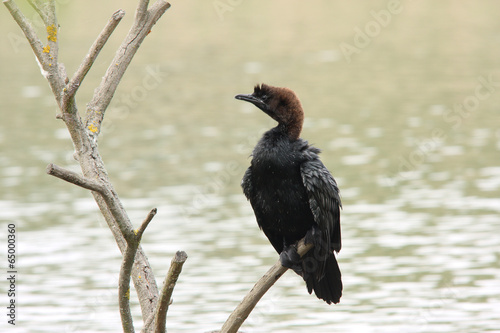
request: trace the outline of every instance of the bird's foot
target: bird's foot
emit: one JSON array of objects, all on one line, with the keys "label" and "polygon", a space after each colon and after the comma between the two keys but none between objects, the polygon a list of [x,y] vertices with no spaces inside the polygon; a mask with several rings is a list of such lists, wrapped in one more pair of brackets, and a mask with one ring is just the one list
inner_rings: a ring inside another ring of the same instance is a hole
[{"label": "bird's foot", "polygon": [[296,247],[293,245],[289,245],[291,246],[286,246],[280,254],[280,261],[282,265],[282,266],[293,269],[293,270],[299,274],[302,271],[301,258],[297,251]]}]

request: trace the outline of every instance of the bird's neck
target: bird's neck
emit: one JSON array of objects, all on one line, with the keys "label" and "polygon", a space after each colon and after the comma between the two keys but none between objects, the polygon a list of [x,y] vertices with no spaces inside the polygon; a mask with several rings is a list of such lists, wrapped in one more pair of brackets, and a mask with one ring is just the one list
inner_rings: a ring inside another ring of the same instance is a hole
[{"label": "bird's neck", "polygon": [[285,123],[279,123],[277,127],[278,130],[287,136],[291,141],[295,141],[299,139],[301,133],[302,127],[302,122],[298,121],[291,121],[293,122]]},{"label": "bird's neck", "polygon": [[252,162],[253,167],[267,173],[271,170],[281,170],[297,163],[297,158],[299,155],[301,139],[295,140],[290,140],[288,133],[283,131],[279,125],[266,132],[255,147],[252,154],[253,157]]}]

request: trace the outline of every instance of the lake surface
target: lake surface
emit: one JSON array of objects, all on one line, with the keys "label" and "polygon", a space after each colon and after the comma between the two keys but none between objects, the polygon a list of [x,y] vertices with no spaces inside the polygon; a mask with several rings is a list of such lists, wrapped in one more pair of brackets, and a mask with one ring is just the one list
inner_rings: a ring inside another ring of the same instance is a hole
[{"label": "lake surface", "polygon": [[[278,256],[258,228],[252,211],[239,186],[255,142],[274,122],[256,108],[233,98],[237,93],[250,93],[257,82],[290,87],[298,93],[307,114],[302,137],[323,150],[322,159],[339,183],[343,200],[342,223],[343,248],[338,257],[345,285],[341,304],[330,306],[308,294],[302,279],[288,271],[265,296],[241,329],[246,332],[500,332],[500,39],[499,2],[445,1],[358,2],[324,1],[312,4],[284,1],[239,1],[175,2],[148,36],[123,79],[107,114],[99,145],[107,170],[136,227],[153,206],[159,210],[141,242],[160,285],[176,250],[185,250],[189,256],[174,292],[167,323],[168,332],[203,332],[218,329],[257,279],[276,261]],[[26,42],[5,8],[0,13],[3,51],[0,55],[1,98],[0,147],[0,244],[5,244],[8,223],[16,223],[18,242],[18,315],[15,330],[2,319],[0,330],[20,332],[115,332],[121,330],[117,301],[117,282],[121,255],[89,192],[44,174],[48,162],[79,171],[64,123],[55,119],[56,105]],[[122,7],[127,13],[76,96],[81,111],[87,103],[133,19],[135,2],[59,1],[60,59],[72,74],[112,12]],[[2,269],[6,262],[6,246],[2,246]],[[20,2],[28,17],[34,16],[27,5]],[[134,314],[140,314],[136,299],[132,297]],[[137,330],[141,327],[140,317],[134,317]],[[7,301],[6,292],[2,292],[3,308]]]}]

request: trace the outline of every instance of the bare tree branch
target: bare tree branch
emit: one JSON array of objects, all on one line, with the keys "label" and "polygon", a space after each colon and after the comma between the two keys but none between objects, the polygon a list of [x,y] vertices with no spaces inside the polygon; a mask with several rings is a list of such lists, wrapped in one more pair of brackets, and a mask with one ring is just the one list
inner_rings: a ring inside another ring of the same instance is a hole
[{"label": "bare tree branch", "polygon": [[14,1],[10,0],[4,0],[3,2],[25,35],[37,59],[42,71],[42,74],[46,77],[47,74],[44,74],[43,71],[46,71],[45,67],[47,63],[48,57],[43,51],[44,47],[31,24],[22,13],[17,5]]},{"label": "bare tree branch", "polygon": [[47,79],[62,113],[56,117],[64,121],[69,131],[76,151],[74,155],[81,167],[83,175],[65,169],[52,164],[47,167],[47,173],[81,187],[91,190],[94,197],[123,255],[119,281],[119,300],[124,332],[134,332],[129,300],[130,296],[130,282],[131,276],[140,302],[145,332],[150,332],[154,323],[159,330],[164,330],[167,311],[173,289],[187,255],[183,252],[178,252],[172,262],[161,297],[162,301],[157,307],[159,295],[155,279],[147,259],[140,245],[142,235],[156,213],[156,209],[152,210],[135,233],[124,207],[110,181],[97,148],[97,139],[105,111],[111,100],[119,82],[141,43],[149,33],[152,27],[170,6],[165,0],[157,0],[148,10],[149,0],[139,0],[134,23],[115,56],[88,106],[85,123],[82,122],[75,100],[75,94],[98,55],[124,14],[121,10],[115,12],[94,43],[73,77],[69,80],[63,65],[58,62],[58,27],[55,9],[55,0],[42,1],[38,0],[29,0],[31,5],[41,17],[46,27],[47,46],[38,37],[34,29],[21,12],[13,0],[4,0],[5,5],[23,31],[35,54],[43,75]]},{"label": "bare tree branch", "polygon": [[130,309],[130,280],[132,272],[132,268],[134,261],[135,255],[138,247],[132,244],[128,244],[127,248],[123,254],[123,259],[120,270],[119,279],[119,288],[118,292],[119,300],[119,306],[122,325],[123,331],[126,333],[133,333],[134,329],[132,315]]},{"label": "bare tree branch", "polygon": [[126,241],[130,239],[131,243],[135,238],[135,234],[130,224],[130,226],[122,222],[128,219],[124,214],[123,208],[110,192],[108,188],[102,184],[98,182],[80,175],[72,171],[60,167],[52,163],[48,165],[46,170],[47,174],[54,176],[76,185],[99,193],[104,199],[110,212],[115,218]]},{"label": "bare tree branch", "polygon": [[105,44],[125,14],[125,12],[120,9],[115,12],[110,19],[93,44],[90,48],[88,53],[83,61],[69,82],[65,91],[64,98],[66,104],[75,94],[82,82],[84,78],[94,63],[98,55]]},{"label": "bare tree branch", "polygon": [[55,4],[55,0],[49,0],[43,4],[47,22],[46,24],[47,40],[47,47],[49,47],[49,66],[53,73],[59,70],[58,66],[58,50],[59,46],[58,39],[58,34],[59,26],[57,20]]},{"label": "bare tree branch", "polygon": [[136,21],[143,21],[148,10],[149,0],[139,0],[139,2],[138,6],[136,10],[136,15],[135,17]]},{"label": "bare tree branch", "polygon": [[44,9],[40,7],[44,4],[41,4],[39,0],[28,0],[28,2],[31,6],[37,13],[41,18],[46,26],[50,25],[49,21]]},{"label": "bare tree branch", "polygon": [[61,92],[64,87],[65,73],[64,67],[58,65],[58,48],[57,35],[58,29],[56,17],[54,0],[50,0],[47,4],[43,6],[39,4],[35,6],[45,14],[43,20],[51,24],[46,26],[47,34],[47,45],[44,47],[32,26],[17,6],[13,0],[4,0],[4,4],[8,9],[11,14],[22,30],[30,44],[37,59],[43,76],[47,79],[58,104],[60,106],[60,96]]},{"label": "bare tree branch", "polygon": [[173,258],[168,272],[163,285],[159,301],[157,307],[155,315],[155,326],[154,333],[166,333],[166,317],[169,306],[171,302],[171,298],[175,285],[180,274],[182,270],[182,266],[187,259],[187,254],[183,251],[178,251]]},{"label": "bare tree branch", "polygon": [[141,225],[137,230],[136,234],[138,238],[139,241],[139,243],[145,230],[154,217],[157,213],[157,208],[153,208],[148,214],[144,221],[143,221]]},{"label": "bare tree branch", "polygon": [[[89,151],[82,149],[83,156],[87,163],[91,163],[89,172],[104,180],[110,191],[110,197],[95,195],[94,196],[113,233],[122,253],[126,252],[131,236],[128,231],[132,230],[130,221],[108,178],[98,152],[96,142],[104,115],[104,112],[112,98],[120,80],[140,45],[149,32],[151,28],[161,16],[171,5],[163,0],[158,0],[148,12],[148,19],[145,23],[136,18],[135,22],[117,52],[99,86],[95,89],[93,99],[88,103],[87,110],[86,123],[84,128],[85,134],[85,147],[89,146]],[[143,321],[145,322],[155,310],[158,299],[158,291],[155,279],[147,259],[139,244],[135,258],[135,263],[132,267],[132,276],[141,306]],[[127,225],[127,232],[117,232],[116,225],[122,231],[122,224]],[[146,1],[140,0],[139,6],[147,5]],[[111,207],[108,212],[104,207]]]},{"label": "bare tree branch", "polygon": [[94,92],[94,96],[87,106],[86,127],[90,130],[89,134],[95,141],[100,132],[101,126],[105,112],[112,98],[121,79],[137,50],[153,26],[162,15],[171,5],[164,0],[159,0],[154,3],[151,8],[144,12],[147,7],[148,1],[141,0],[137,10],[136,21],[117,51],[100,84]]},{"label": "bare tree branch", "polygon": [[[221,333],[236,333],[243,323],[247,318],[258,302],[269,289],[289,268],[282,266],[279,259],[254,286],[225,322],[220,332]],[[297,245],[297,252],[301,257],[313,247],[313,244],[305,244],[304,239],[301,239]]]},{"label": "bare tree branch", "polygon": [[[135,260],[136,253],[140,243],[143,233],[156,214],[158,209],[154,208],[150,212],[139,228],[136,232],[134,237],[127,241],[127,247],[124,254],[119,276],[119,306],[123,331],[127,333],[133,333],[134,329],[132,315],[130,309],[130,281],[132,272],[132,268]],[[152,316],[155,313],[151,313]]]},{"label": "bare tree branch", "polygon": [[[95,129],[84,125],[78,111],[73,92],[69,96],[63,92],[74,86],[66,86],[68,79],[63,65],[58,62],[58,27],[55,12],[55,0],[49,0],[46,4],[37,0],[33,3],[46,25],[47,35],[47,46],[43,45],[32,26],[21,12],[13,0],[4,0],[5,5],[24,33],[34,51],[43,75],[47,79],[62,113],[57,117],[63,119],[70,133],[76,151],[75,156],[81,166],[83,177],[74,172],[72,180],[81,186],[85,185],[91,189],[100,189],[91,191],[122,253],[126,251],[128,242],[135,237],[132,225],[116,192],[110,181],[97,148]],[[98,101],[96,105],[108,105],[119,81],[140,44],[156,22],[170,5],[163,0],[158,0],[147,12],[145,17],[137,19],[112,63],[110,67],[119,69],[107,70],[116,75],[110,76],[105,76],[104,84],[97,88],[94,95],[93,101]],[[147,259],[139,244],[132,269],[132,276],[141,306],[144,321],[155,311],[158,298],[158,290],[155,279]],[[84,64],[82,70],[77,72],[75,79],[72,84],[82,80],[92,61],[87,60],[89,65]],[[148,1],[140,0],[139,9],[147,8]],[[94,180],[103,186],[104,190],[94,184],[84,181],[90,179]],[[102,47],[97,41],[96,46],[92,51]],[[52,172],[57,173],[58,169],[54,167]],[[64,171],[60,176],[64,178]]]},{"label": "bare tree branch", "polygon": [[102,194],[106,191],[104,186],[96,181],[91,179],[86,178],[79,174],[69,170],[63,168],[51,163],[47,166],[46,171],[47,174],[51,175],[86,189],[98,192]]}]

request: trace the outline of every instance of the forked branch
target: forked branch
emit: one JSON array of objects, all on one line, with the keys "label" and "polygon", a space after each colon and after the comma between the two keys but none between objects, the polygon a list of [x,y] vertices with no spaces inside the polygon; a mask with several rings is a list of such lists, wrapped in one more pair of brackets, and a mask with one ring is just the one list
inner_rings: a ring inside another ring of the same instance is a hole
[{"label": "forked branch", "polygon": [[122,264],[120,269],[119,280],[119,305],[122,324],[124,332],[129,333],[134,332],[134,329],[132,315],[130,309],[130,281],[132,272],[132,268],[134,263],[136,254],[143,234],[145,230],[157,212],[157,208],[153,208],[150,212],[137,231],[133,233],[136,235],[127,240],[127,247],[123,256]]},{"label": "forked branch", "polygon": [[137,50],[156,22],[171,5],[164,0],[158,0],[148,10],[147,8],[149,1],[141,0],[138,5],[134,24],[118,49],[100,84],[95,90],[93,98],[87,105],[86,124],[86,128],[90,129],[89,135],[95,140],[100,132],[101,126],[105,112],[115,92],[120,81]]},{"label": "forked branch", "polygon": [[35,55],[42,70],[46,70],[44,65],[47,63],[48,56],[43,53],[43,44],[37,35],[34,29],[31,24],[26,18],[21,11],[15,2],[11,0],[4,0],[3,2],[23,32],[31,47]]},{"label": "forked branch", "polygon": [[[41,17],[46,27],[46,44],[41,40],[30,23],[22,13],[13,0],[3,0],[5,5],[22,30],[30,44],[40,66],[42,74],[48,81],[61,112],[58,118],[63,119],[70,133],[75,149],[75,157],[78,161],[82,170],[81,175],[52,164],[48,166],[47,173],[84,188],[91,190],[94,197],[124,257],[120,278],[122,291],[129,292],[130,278],[132,276],[138,296],[145,325],[144,330],[149,333],[152,329],[152,322],[146,323],[149,318],[154,316],[159,295],[155,279],[147,259],[140,245],[140,237],[156,212],[151,212],[136,233],[124,208],[109,179],[97,147],[97,138],[105,110],[109,104],[119,82],[140,45],[156,22],[170,6],[165,0],[158,0],[148,9],[149,1],[139,0],[135,21],[104,76],[100,86],[94,92],[94,96],[89,104],[86,122],[82,122],[75,100],[75,94],[102,48],[125,13],[120,10],[115,12],[91,47],[87,55],[70,81],[63,66],[58,60],[59,32],[55,10],[55,0],[29,0],[30,4]],[[123,325],[133,329],[131,320]],[[128,304],[128,297],[127,304],[121,303],[126,311]],[[131,316],[124,316],[126,320]]]},{"label": "forked branch", "polygon": [[79,67],[69,82],[65,91],[65,102],[66,102],[73,97],[81,84],[84,78],[94,63],[98,55],[105,44],[125,14],[125,12],[120,9],[115,12],[99,35],[90,48],[88,53]]}]

